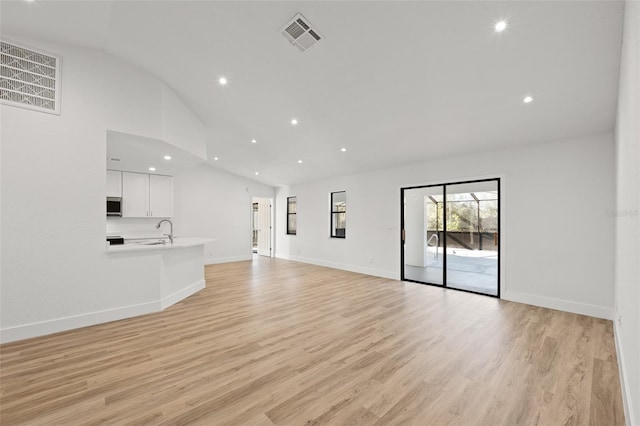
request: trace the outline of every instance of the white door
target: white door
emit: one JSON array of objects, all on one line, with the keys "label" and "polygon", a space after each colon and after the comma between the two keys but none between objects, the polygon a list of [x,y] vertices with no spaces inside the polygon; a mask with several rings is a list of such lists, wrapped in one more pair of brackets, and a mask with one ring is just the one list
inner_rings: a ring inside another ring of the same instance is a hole
[{"label": "white door", "polygon": [[155,217],[169,218],[173,216],[173,193],[172,176],[153,175],[149,175],[150,183],[150,216]]},{"label": "white door", "polygon": [[270,210],[271,208],[269,199],[258,199],[258,209],[256,225],[258,233],[258,255],[267,256],[271,256],[271,225]]},{"label": "white door", "polygon": [[122,199],[123,217],[149,217],[149,175],[140,173],[123,172],[122,177]]}]

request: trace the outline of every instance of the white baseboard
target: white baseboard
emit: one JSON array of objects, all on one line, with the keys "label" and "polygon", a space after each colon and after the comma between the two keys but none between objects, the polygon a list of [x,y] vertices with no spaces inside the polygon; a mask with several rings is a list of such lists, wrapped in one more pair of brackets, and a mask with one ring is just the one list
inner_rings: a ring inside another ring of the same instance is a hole
[{"label": "white baseboard", "polygon": [[501,295],[501,299],[537,306],[594,317],[613,320],[613,308],[609,307],[587,304],[571,301],[524,293],[510,291],[506,291]]},{"label": "white baseboard", "polygon": [[50,334],[84,327],[118,320],[160,311],[160,301],[154,301],[145,303],[112,309],[56,319],[13,327],[5,328],[0,331],[0,343],[6,343]]},{"label": "white baseboard", "polygon": [[[604,306],[586,304],[578,302],[518,292],[508,291],[501,295],[501,299],[537,306],[589,316],[612,320],[613,318],[613,308]],[[354,272],[375,276],[397,280],[399,279],[395,272],[339,263],[324,260],[286,254],[277,254],[276,257],[283,259]]]},{"label": "white baseboard", "polygon": [[252,260],[252,255],[248,254],[250,255],[245,255],[229,257],[215,258],[205,258],[204,260],[204,264],[207,265],[225,263]]},{"label": "white baseboard", "polygon": [[0,343],[6,343],[55,333],[138,316],[161,311],[183,299],[199,291],[205,287],[205,281],[201,280],[191,285],[160,300],[134,305],[100,311],[18,326],[5,328],[0,330]]},{"label": "white baseboard", "polygon": [[276,257],[299,262],[306,263],[337,269],[385,278],[396,280],[398,280],[398,277],[396,273],[391,271],[346,264],[318,259],[298,256],[288,256],[276,255]]},{"label": "white baseboard", "polygon": [[206,283],[204,279],[176,292],[164,298],[160,301],[160,305],[161,311],[184,299],[198,292],[206,287]]},{"label": "white baseboard", "polygon": [[632,401],[628,384],[624,377],[627,377],[625,358],[621,348],[623,348],[619,340],[620,331],[618,322],[614,320],[613,322],[614,336],[619,370],[619,374],[621,387],[626,425],[631,426],[636,425],[635,418],[632,405]]}]

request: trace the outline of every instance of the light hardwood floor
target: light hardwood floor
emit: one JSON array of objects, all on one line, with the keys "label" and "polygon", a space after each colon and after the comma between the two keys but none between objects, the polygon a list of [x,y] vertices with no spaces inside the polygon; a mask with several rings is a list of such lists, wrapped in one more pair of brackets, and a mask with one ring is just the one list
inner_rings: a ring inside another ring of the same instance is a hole
[{"label": "light hardwood floor", "polygon": [[206,267],[207,288],[164,312],[0,346],[0,421],[1,425],[182,424],[223,425],[446,425],[624,425],[611,322],[603,320],[412,283],[406,283],[276,259],[261,258],[256,261],[215,265]]}]

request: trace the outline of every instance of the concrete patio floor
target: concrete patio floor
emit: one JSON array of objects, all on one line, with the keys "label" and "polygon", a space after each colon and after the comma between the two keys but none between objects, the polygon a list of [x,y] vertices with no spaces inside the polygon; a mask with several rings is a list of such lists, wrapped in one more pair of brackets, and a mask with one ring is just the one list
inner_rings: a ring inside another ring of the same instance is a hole
[{"label": "concrete patio floor", "polygon": [[[473,291],[496,296],[498,292],[497,287],[497,276],[498,270],[497,263],[498,255],[497,251],[482,250],[472,250],[456,248],[447,248],[447,287]],[[435,259],[436,247],[428,247],[427,266],[423,267],[408,265],[404,265],[404,275],[405,279],[435,284],[442,284],[443,278],[443,257],[442,249],[439,249],[438,257]]]}]

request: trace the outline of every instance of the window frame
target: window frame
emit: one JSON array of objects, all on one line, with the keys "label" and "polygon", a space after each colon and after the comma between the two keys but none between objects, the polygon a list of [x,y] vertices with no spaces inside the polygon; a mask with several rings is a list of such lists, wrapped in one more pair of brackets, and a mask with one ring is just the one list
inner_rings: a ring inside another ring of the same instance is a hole
[{"label": "window frame", "polygon": [[[330,238],[346,239],[346,189],[341,191],[330,192]],[[334,210],[334,194],[341,194],[344,193],[345,204],[344,211],[338,211]],[[344,214],[345,220],[345,228],[335,228],[334,223],[334,214]],[[344,229],[344,235],[334,235],[334,231],[338,229]]]},{"label": "window frame", "polygon": [[[297,235],[297,196],[290,196],[292,197],[287,197],[287,217],[286,234],[289,235]],[[296,217],[296,225],[295,230],[292,231],[289,226],[290,222],[289,219],[292,214]],[[290,205],[291,205],[290,201],[291,199],[295,199],[296,211],[292,213],[290,210]]]}]

